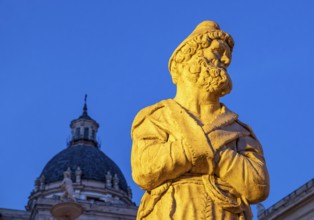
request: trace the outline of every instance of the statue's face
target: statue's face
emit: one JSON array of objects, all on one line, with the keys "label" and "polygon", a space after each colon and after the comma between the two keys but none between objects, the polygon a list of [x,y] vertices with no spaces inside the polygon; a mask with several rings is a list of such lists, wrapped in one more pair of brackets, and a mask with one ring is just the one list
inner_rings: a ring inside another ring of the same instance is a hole
[{"label": "statue's face", "polygon": [[203,50],[203,55],[207,62],[211,64],[212,66],[221,68],[226,69],[229,65],[231,61],[231,52],[230,48],[227,43],[221,40],[213,40],[210,45],[210,46],[204,49]]},{"label": "statue's face", "polygon": [[202,49],[201,53],[196,53],[190,60],[185,63],[182,70],[182,75],[183,80],[187,80],[191,82],[195,86],[202,89],[203,92],[209,93],[216,97],[222,96],[230,92],[232,87],[231,80],[226,70],[230,63],[231,59],[231,51],[228,45],[224,41],[218,40],[213,40],[208,48]]}]

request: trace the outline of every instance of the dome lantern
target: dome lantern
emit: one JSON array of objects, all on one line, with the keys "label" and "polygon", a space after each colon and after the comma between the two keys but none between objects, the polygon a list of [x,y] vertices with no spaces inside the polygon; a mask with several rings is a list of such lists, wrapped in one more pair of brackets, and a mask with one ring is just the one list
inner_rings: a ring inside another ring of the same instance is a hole
[{"label": "dome lantern", "polygon": [[87,95],[85,95],[84,101],[83,112],[81,116],[80,116],[76,119],[71,121],[70,125],[72,132],[72,136],[71,140],[69,144],[70,148],[72,146],[82,145],[81,144],[93,146],[99,148],[99,145],[97,141],[96,136],[99,126],[99,124],[93,119],[88,115],[87,102],[86,104],[87,99]]}]

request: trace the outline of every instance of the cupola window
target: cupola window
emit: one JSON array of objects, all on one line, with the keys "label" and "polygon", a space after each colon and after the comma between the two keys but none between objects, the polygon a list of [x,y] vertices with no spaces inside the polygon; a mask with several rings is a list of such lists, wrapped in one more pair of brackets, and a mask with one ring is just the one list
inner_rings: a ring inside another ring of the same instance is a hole
[{"label": "cupola window", "polygon": [[84,139],[88,139],[89,133],[89,129],[90,128],[86,127],[84,129]]},{"label": "cupola window", "polygon": [[95,131],[96,130],[92,129],[92,135],[91,137],[94,141],[95,137]]},{"label": "cupola window", "polygon": [[74,139],[79,139],[80,137],[80,128],[76,128],[75,137]]}]

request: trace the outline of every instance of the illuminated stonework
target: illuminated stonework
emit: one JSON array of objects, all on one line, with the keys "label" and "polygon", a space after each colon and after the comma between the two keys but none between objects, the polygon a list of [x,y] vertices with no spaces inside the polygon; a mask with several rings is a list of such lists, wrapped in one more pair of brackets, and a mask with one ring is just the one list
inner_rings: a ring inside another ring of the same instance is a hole
[{"label": "illuminated stonework", "polygon": [[161,101],[140,111],[134,120],[132,127],[132,135],[133,143],[131,160],[133,180],[146,192],[143,197],[138,212],[137,219],[157,220],[162,219],[187,219],[191,220],[206,219],[222,219],[226,220],[243,219],[252,219],[250,204],[257,203],[267,198],[269,191],[269,179],[262,148],[250,127],[239,121],[238,116],[218,101],[220,97],[229,93],[232,88],[231,80],[227,72],[227,68],[231,61],[231,55],[234,43],[230,35],[220,29],[217,23],[210,21],[204,21],[196,27],[192,34],[179,45],[169,60],[169,68],[173,81],[177,87],[177,92],[175,98]]}]

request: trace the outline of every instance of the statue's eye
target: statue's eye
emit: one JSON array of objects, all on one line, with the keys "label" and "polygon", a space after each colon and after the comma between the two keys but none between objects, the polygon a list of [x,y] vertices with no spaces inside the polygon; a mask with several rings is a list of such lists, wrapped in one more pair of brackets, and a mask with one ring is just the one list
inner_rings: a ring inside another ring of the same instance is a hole
[{"label": "statue's eye", "polygon": [[223,53],[222,52],[221,48],[216,48],[212,49],[212,51],[215,56],[219,56]]}]

